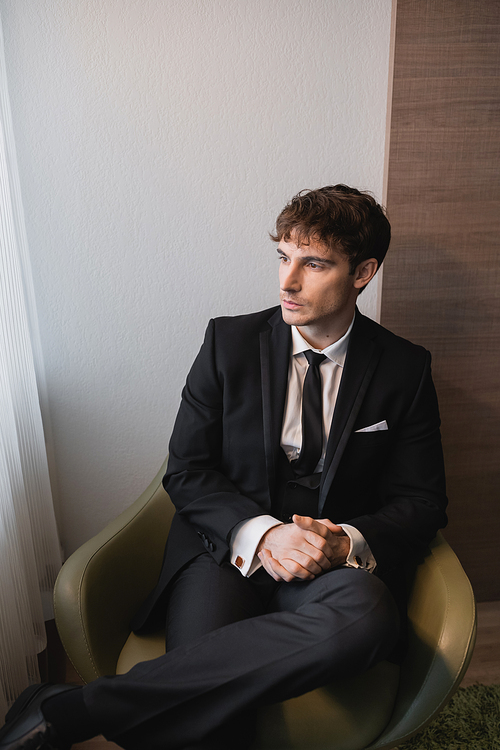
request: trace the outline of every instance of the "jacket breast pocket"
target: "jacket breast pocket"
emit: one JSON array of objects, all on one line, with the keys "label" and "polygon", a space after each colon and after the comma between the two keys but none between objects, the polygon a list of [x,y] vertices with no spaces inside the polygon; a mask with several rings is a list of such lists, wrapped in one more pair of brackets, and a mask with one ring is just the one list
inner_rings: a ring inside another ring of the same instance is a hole
[{"label": "jacket breast pocket", "polygon": [[369,464],[373,462],[378,463],[384,459],[390,448],[392,434],[390,430],[379,430],[381,431],[359,432],[352,433],[346,447],[347,457],[352,461],[359,463],[361,469],[363,464],[367,469]]}]

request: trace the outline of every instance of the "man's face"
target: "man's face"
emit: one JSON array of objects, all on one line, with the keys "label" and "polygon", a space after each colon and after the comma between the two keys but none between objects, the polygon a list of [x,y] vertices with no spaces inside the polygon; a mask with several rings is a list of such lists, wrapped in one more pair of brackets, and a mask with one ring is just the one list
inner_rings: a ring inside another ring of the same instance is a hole
[{"label": "man's face", "polygon": [[281,240],[277,248],[280,259],[279,278],[280,284],[280,296],[283,319],[288,324],[299,326],[312,326],[324,329],[343,327],[344,323],[348,326],[353,316],[359,288],[356,284],[356,274],[350,276],[348,259],[344,254],[328,249],[322,244],[313,242],[299,247],[294,243],[292,237],[289,242]]}]

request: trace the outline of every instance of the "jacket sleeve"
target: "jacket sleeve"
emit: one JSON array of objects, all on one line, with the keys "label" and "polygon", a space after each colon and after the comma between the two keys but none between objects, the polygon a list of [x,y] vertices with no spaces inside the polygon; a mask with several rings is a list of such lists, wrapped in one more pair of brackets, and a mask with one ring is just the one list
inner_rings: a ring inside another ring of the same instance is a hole
[{"label": "jacket sleeve", "polygon": [[437,398],[431,375],[430,355],[427,351],[419,386],[409,408],[398,425],[386,460],[377,479],[379,507],[375,512],[352,519],[348,522],[358,528],[365,538],[377,562],[377,570],[381,573],[392,568],[400,566],[420,556],[439,529],[446,525],[447,519],[445,511],[447,503],[444,466],[440,432],[440,422]]},{"label": "jacket sleeve", "polygon": [[202,347],[188,375],[170,443],[168,467],[163,482],[165,488],[170,495],[180,517],[190,523],[219,564],[228,553],[230,532],[241,520],[263,514],[263,509],[257,502],[241,494],[236,486],[229,480],[222,466],[223,442],[223,407],[224,375],[217,368],[215,322],[210,320]]}]

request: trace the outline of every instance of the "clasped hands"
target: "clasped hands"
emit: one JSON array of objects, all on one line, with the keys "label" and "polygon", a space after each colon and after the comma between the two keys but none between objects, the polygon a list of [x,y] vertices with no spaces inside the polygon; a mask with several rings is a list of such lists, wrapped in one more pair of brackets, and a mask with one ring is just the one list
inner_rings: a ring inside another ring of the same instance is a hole
[{"label": "clasped hands", "polygon": [[273,527],[264,534],[257,548],[256,553],[268,574],[277,581],[310,580],[323,573],[346,562],[350,547],[350,540],[342,528],[333,523],[328,519],[314,519],[304,516],[294,515],[291,523]]}]

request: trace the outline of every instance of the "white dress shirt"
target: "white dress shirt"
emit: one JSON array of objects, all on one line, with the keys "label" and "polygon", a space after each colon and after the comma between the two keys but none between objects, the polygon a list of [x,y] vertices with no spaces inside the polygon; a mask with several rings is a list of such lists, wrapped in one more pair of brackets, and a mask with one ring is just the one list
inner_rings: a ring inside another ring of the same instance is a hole
[{"label": "white dress shirt", "polygon": [[[299,457],[302,440],[302,426],[301,422],[303,385],[308,366],[307,360],[303,352],[310,350],[324,354],[325,358],[320,365],[323,407],[323,448],[321,457],[316,468],[316,472],[322,471],[324,463],[329,432],[339,388],[350,335],[354,320],[344,336],[323,350],[312,349],[295,326],[291,326],[292,340],[292,352],[288,374],[288,383],[281,437],[281,446],[290,461]],[[230,541],[231,563],[237,567],[244,576],[250,576],[262,565],[255,553],[262,536],[270,529],[283,523],[270,515],[262,515],[257,517],[240,522],[233,530]],[[364,537],[357,529],[349,525],[329,519],[343,528],[350,539],[350,548],[346,563],[349,567],[359,567],[371,572],[376,568],[376,562]]]}]

